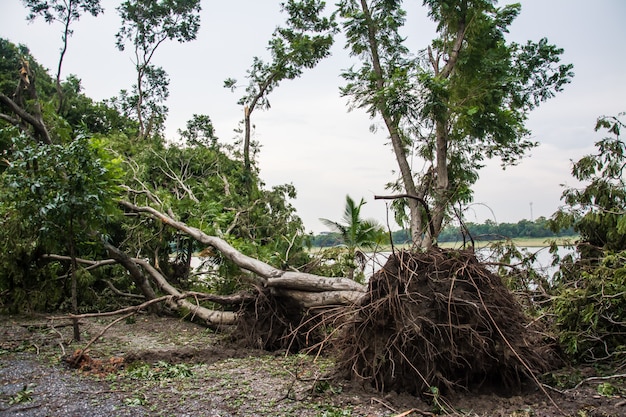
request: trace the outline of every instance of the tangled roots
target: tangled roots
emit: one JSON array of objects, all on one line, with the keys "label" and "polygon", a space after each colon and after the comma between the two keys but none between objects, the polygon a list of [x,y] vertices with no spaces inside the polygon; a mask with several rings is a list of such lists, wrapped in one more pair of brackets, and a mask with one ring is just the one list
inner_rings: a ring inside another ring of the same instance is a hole
[{"label": "tangled roots", "polygon": [[375,388],[381,391],[393,390],[421,394],[436,386],[442,393],[460,388],[469,390],[485,383],[491,383],[509,390],[520,388],[523,380],[535,373],[541,373],[555,367],[557,360],[549,345],[539,331],[527,328],[528,321],[515,297],[502,283],[500,279],[477,260],[472,251],[444,250],[436,248],[425,253],[399,252],[391,256],[385,266],[371,278],[367,294],[357,308],[352,320],[345,325],[343,352],[338,368],[349,377],[370,381]]},{"label": "tangled roots", "polygon": [[317,344],[323,339],[322,328],[319,324],[322,316],[302,308],[296,301],[287,297],[280,296],[268,289],[257,289],[257,295],[255,301],[244,306],[240,313],[234,333],[234,338],[245,346],[269,351],[284,350],[296,352]]}]

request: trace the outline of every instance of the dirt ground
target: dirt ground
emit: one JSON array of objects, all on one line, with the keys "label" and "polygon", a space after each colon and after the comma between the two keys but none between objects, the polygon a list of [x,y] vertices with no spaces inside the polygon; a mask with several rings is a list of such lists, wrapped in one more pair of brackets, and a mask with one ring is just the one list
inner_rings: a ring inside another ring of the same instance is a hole
[{"label": "dirt ground", "polygon": [[551,385],[542,386],[549,396],[536,386],[530,385],[523,392],[510,395],[474,392],[445,397],[432,394],[429,402],[403,393],[379,393],[362,384],[335,379],[333,358],[297,355],[240,348],[223,332],[218,333],[181,319],[141,315],[113,325],[89,349],[82,369],[71,369],[66,360],[115,319],[111,318],[81,319],[82,343],[69,344],[73,330],[66,320],[51,320],[45,317],[0,316],[0,416],[221,416],[430,416],[434,415],[531,417],[567,415],[581,417],[626,415],[626,378],[598,377],[595,369],[565,370],[554,375]]}]

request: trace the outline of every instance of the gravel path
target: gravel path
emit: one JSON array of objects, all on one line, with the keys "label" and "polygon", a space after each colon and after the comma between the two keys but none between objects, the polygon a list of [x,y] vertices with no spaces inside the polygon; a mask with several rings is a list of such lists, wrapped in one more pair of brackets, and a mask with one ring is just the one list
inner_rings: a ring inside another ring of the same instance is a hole
[{"label": "gravel path", "polygon": [[[141,407],[129,407],[124,404],[125,393],[112,392],[107,383],[83,378],[74,371],[64,369],[60,366],[54,366],[43,364],[36,360],[31,358],[32,354],[15,354],[12,358],[4,357],[2,366],[0,370],[0,396],[0,416],[42,417],[51,416],[83,417],[88,416],[96,417],[127,416],[144,416],[151,415]],[[20,392],[27,392],[31,400],[10,405],[11,399],[19,398]]]}]

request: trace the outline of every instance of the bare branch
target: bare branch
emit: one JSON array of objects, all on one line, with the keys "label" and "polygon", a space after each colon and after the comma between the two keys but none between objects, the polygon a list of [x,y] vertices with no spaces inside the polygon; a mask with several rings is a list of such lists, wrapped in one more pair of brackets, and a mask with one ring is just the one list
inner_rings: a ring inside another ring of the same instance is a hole
[{"label": "bare branch", "polygon": [[19,106],[11,99],[4,94],[0,92],[0,103],[4,103],[8,107],[25,122],[32,126],[37,133],[41,139],[41,141],[47,144],[52,144],[52,140],[46,127],[42,120],[32,115],[25,110]]}]

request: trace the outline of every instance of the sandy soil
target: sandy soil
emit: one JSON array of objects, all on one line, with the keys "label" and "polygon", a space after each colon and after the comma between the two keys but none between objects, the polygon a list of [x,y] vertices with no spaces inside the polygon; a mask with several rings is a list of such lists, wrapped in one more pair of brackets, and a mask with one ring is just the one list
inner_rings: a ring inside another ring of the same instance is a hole
[{"label": "sandy soil", "polygon": [[[543,386],[549,396],[536,386],[529,386],[524,392],[505,395],[489,393],[463,393],[448,397],[432,397],[429,402],[403,393],[378,393],[365,386],[334,378],[332,358],[259,351],[239,347],[224,333],[218,333],[180,319],[144,315],[111,327],[87,352],[89,360],[80,370],[68,367],[67,359],[112,322],[111,318],[81,320],[82,343],[69,344],[72,332],[67,321],[44,318],[0,316],[0,416],[267,416],[424,416],[438,415],[531,417],[567,415],[581,417],[626,415],[626,378],[598,379],[594,369],[562,370],[552,381],[557,387]],[[584,380],[576,389],[570,388]]]}]

